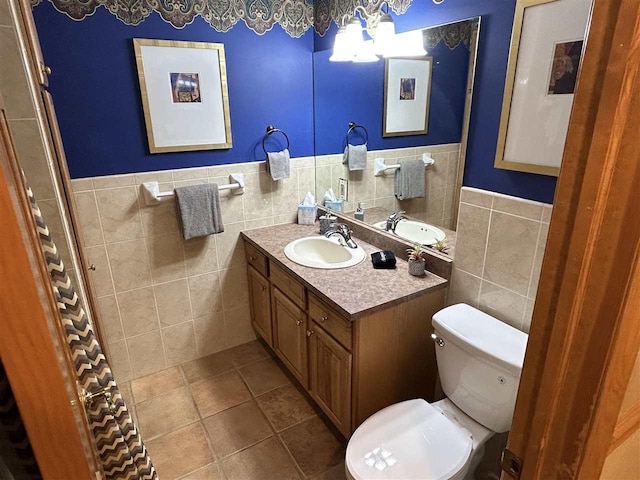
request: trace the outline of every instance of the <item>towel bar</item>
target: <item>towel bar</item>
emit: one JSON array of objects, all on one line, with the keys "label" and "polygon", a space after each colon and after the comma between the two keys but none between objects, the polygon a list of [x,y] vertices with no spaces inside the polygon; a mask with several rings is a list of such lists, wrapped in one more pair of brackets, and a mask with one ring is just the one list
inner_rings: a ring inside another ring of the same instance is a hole
[{"label": "towel bar", "polygon": [[[396,164],[390,165],[385,164],[383,158],[376,158],[374,161],[374,176],[381,176],[388,170],[395,170],[400,168],[400,164]],[[429,156],[425,153],[422,157],[423,162],[425,163],[425,167],[435,164],[435,160]]]},{"label": "towel bar", "polygon": [[[159,182],[144,182],[142,186],[146,206],[156,205],[160,203],[162,198],[174,196],[174,191],[159,192]],[[218,190],[236,190],[236,194],[243,194],[245,186],[244,177],[243,173],[234,173],[229,176],[229,184],[218,185]]]}]

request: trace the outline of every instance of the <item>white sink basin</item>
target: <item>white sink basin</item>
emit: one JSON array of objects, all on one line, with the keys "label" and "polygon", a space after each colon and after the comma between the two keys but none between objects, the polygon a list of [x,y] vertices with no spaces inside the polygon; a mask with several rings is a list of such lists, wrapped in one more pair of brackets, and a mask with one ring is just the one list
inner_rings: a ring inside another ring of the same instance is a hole
[{"label": "white sink basin", "polygon": [[315,236],[313,237],[306,237],[295,240],[285,246],[284,252],[287,257],[294,262],[304,266],[322,269],[336,269],[350,267],[358,264],[362,262],[366,255],[364,250],[359,246],[354,249],[344,246],[339,243],[342,239],[338,235],[328,239],[323,236]]},{"label": "white sink basin", "polygon": [[[396,235],[409,241],[423,245],[433,245],[439,240],[444,240],[446,236],[445,232],[434,226],[418,221],[404,219],[399,221],[395,230]],[[384,230],[386,226],[386,221],[382,221],[374,224],[374,227]]]}]

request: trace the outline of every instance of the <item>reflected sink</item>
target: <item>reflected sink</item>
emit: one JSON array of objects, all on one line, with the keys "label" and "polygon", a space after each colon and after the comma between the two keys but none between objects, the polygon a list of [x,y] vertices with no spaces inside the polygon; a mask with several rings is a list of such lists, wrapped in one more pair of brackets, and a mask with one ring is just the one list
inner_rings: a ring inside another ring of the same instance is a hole
[{"label": "reflected sink", "polygon": [[315,237],[306,237],[295,240],[285,246],[284,251],[286,257],[298,264],[309,267],[323,269],[336,269],[350,267],[358,264],[362,262],[366,255],[364,250],[358,246],[356,250],[340,244],[341,238],[337,236],[328,239],[323,236],[317,236]]},{"label": "reflected sink", "polygon": [[[400,237],[409,241],[423,245],[433,245],[439,240],[444,240],[446,236],[445,232],[438,228],[423,222],[405,219],[403,219],[396,225],[395,234]],[[386,221],[382,221],[374,224],[373,227],[384,230],[386,226]]]}]

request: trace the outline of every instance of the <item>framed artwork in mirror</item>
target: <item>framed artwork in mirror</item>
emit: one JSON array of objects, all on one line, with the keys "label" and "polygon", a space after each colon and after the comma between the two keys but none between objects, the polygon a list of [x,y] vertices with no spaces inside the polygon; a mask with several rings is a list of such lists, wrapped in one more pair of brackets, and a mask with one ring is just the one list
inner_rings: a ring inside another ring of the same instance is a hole
[{"label": "framed artwork in mirror", "polygon": [[416,58],[386,58],[385,64],[384,108],[383,117],[383,137],[391,137],[424,134],[428,133],[429,102],[431,87],[432,57],[427,56]]},{"label": "framed artwork in mirror", "polygon": [[558,177],[581,60],[585,34],[592,0],[518,0],[516,6],[495,162],[497,168],[554,176]]},{"label": "framed artwork in mirror", "polygon": [[143,39],[135,38],[133,40],[149,148],[150,153],[219,149],[228,149],[232,147],[232,142],[224,44]]}]

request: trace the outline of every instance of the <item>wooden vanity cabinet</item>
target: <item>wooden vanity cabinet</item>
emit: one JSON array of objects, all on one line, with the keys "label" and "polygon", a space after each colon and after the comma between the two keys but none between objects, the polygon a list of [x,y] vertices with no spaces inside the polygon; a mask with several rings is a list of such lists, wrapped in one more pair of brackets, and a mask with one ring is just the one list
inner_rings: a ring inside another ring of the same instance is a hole
[{"label": "wooden vanity cabinet", "polygon": [[309,393],[341,432],[347,437],[351,434],[351,417],[352,397],[351,393],[352,371],[352,354],[337,342],[316,323],[311,320],[309,328]]},{"label": "wooden vanity cabinet", "polygon": [[249,243],[245,242],[247,258],[252,322],[256,330],[274,350],[279,358],[300,382],[339,430],[348,438],[355,429],[372,414],[393,403],[419,397],[434,402],[437,370],[433,340],[430,339],[432,314],[444,307],[445,290],[441,289],[409,299],[351,321],[310,290],[296,278]]},{"label": "wooden vanity cabinet", "polygon": [[287,297],[274,284],[272,288],[272,318],[274,334],[273,348],[283,362],[304,387],[308,389],[307,340],[307,331],[306,312]]},{"label": "wooden vanity cabinet", "polygon": [[269,281],[254,268],[249,265],[247,270],[248,278],[248,283],[250,298],[250,308],[251,316],[254,328],[267,343],[269,346],[273,347],[273,337],[271,315],[271,302]]}]

